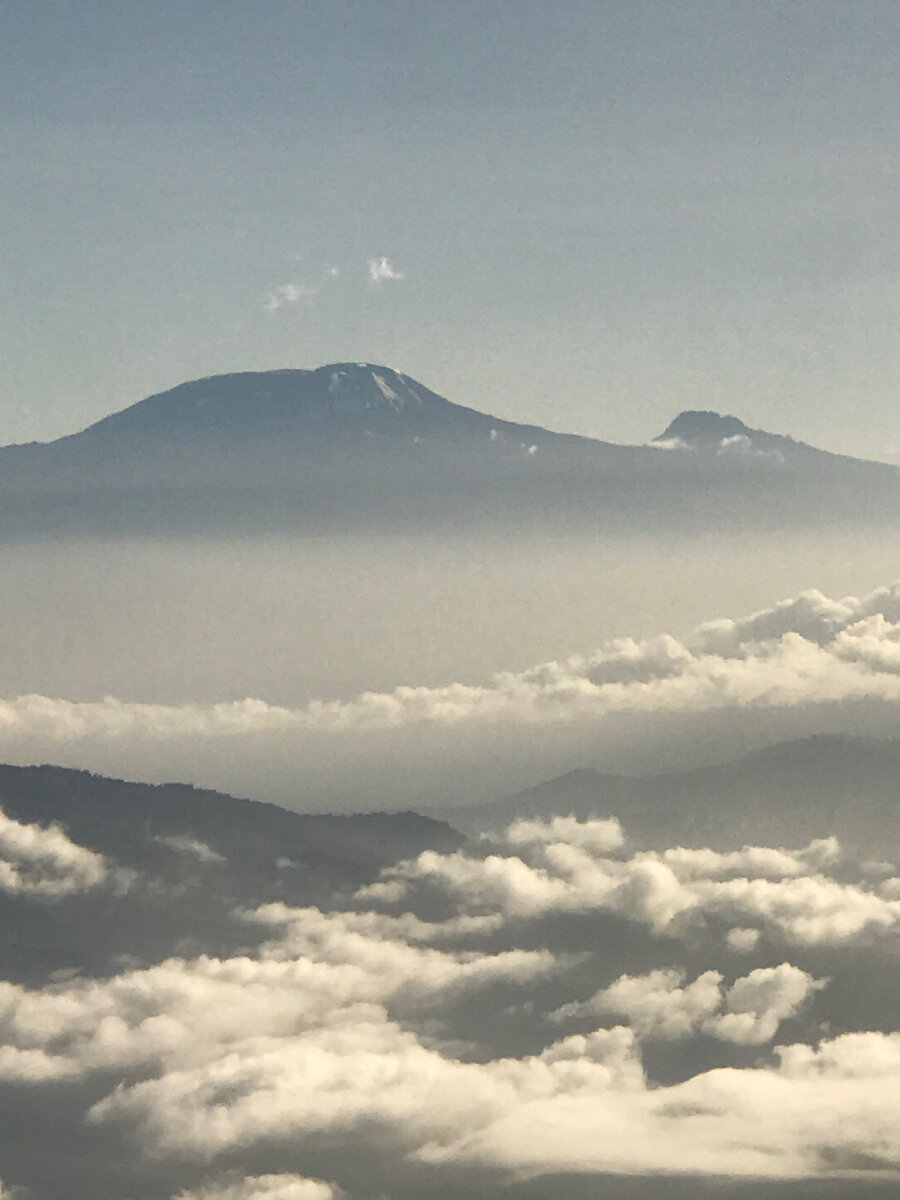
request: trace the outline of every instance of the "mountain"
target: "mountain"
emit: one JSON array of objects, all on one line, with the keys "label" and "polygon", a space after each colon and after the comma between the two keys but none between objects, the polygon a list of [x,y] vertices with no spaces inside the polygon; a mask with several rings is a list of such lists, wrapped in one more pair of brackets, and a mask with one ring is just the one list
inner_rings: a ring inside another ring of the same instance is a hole
[{"label": "mountain", "polygon": [[725,455],[741,455],[770,456],[783,461],[841,459],[845,462],[852,462],[847,456],[834,455],[787,436],[751,428],[737,417],[704,410],[688,410],[679,414],[660,436],[654,439],[654,444],[662,447]]},{"label": "mountain", "polygon": [[835,835],[849,851],[879,858],[900,854],[900,741],[833,735],[818,735],[763,748],[731,762],[674,773],[626,777],[584,767],[485,805],[448,810],[445,815],[460,829],[469,832],[498,828],[520,815],[616,816],[638,843],[657,848],[679,843],[727,848],[748,844],[798,846],[816,838]]},{"label": "mountain", "polygon": [[747,525],[894,519],[900,515],[900,469],[823,452],[784,436],[751,429],[736,418],[707,412],[683,412],[648,446],[625,446],[511,422],[449,401],[403,373],[369,363],[337,363],[314,369],[240,373],[197,380],[147,398],[64,439],[0,448],[0,535],[190,531],[218,532],[500,522],[602,526]]},{"label": "mountain", "polygon": [[453,403],[392,368],[361,363],[337,363],[318,368],[239,373],[200,379],[150,397],[55,442],[5,448],[6,458],[39,461],[60,470],[93,466],[110,472],[118,464],[175,472],[188,465],[214,479],[225,468],[233,470],[243,457],[256,470],[260,454],[272,465],[283,466],[285,459],[301,464],[308,454],[393,451],[403,443],[406,453],[490,449],[495,458],[511,450],[519,458],[553,447],[598,449],[603,443],[504,420]]},{"label": "mountain", "polygon": [[417,443],[446,440],[455,443],[511,442],[516,449],[558,441],[587,443],[591,441],[503,420],[454,403],[392,368],[365,363],[337,363],[310,370],[299,369],[241,373],[201,379],[148,398],[91,426],[80,433],[61,440],[67,447],[89,445],[130,453],[151,449],[156,453],[192,441],[200,445],[251,444],[273,438],[345,442],[363,439],[403,439]]}]

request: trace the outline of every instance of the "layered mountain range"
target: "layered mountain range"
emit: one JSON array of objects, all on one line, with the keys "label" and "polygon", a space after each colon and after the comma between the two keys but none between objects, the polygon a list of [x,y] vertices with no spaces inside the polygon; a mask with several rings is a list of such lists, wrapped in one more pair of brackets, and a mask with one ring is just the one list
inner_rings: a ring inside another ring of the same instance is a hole
[{"label": "layered mountain range", "polygon": [[[120,894],[113,904],[108,891],[73,891],[61,906],[35,904],[34,897],[54,900],[54,864],[46,854],[35,857],[31,875],[0,888],[0,942],[6,979],[39,980],[77,964],[101,973],[125,953],[151,959],[165,954],[178,939],[184,951],[201,946],[208,952],[233,953],[250,937],[233,913],[254,904],[341,906],[356,889],[375,880],[383,869],[428,850],[448,855],[467,846],[474,853],[480,834],[498,831],[519,817],[619,818],[633,847],[708,846],[731,852],[746,844],[801,846],[815,838],[837,835],[850,856],[896,856],[900,765],[900,742],[847,736],[817,736],[764,748],[735,761],[664,775],[622,776],[584,767],[510,796],[429,816],[414,812],[308,815],[183,784],[154,785],[122,781],[61,767],[0,767],[0,819],[62,830],[78,845],[116,865],[122,880],[106,880]],[[4,831],[3,853],[13,844]]]},{"label": "layered mountain range", "polygon": [[703,411],[682,412],[658,438],[643,446],[625,446],[511,422],[449,401],[399,371],[366,363],[339,363],[312,370],[282,370],[217,376],[191,382],[151,397],[58,441],[0,448],[0,534],[197,529],[213,531],[432,522],[541,521],[562,515],[569,521],[619,525],[735,521],[745,524],[891,519],[900,513],[900,469],[823,452],[789,437],[752,429],[736,418]]}]

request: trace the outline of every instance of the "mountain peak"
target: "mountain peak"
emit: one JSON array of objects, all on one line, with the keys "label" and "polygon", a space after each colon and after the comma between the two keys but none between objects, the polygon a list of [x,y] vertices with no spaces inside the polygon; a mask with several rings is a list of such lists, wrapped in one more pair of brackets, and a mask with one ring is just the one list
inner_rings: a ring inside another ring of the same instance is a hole
[{"label": "mountain peak", "polygon": [[381,408],[399,413],[410,407],[420,409],[425,405],[421,388],[406,376],[392,368],[369,363],[332,363],[312,371],[312,376],[328,376],[327,391],[336,406],[357,409]]},{"label": "mountain peak", "polygon": [[288,369],[220,375],[195,380],[141,401],[96,423],[84,432],[90,437],[239,440],[315,434],[345,435],[349,433],[394,434],[442,419],[455,406],[391,367],[361,362],[339,362],[312,369]]},{"label": "mountain peak", "polygon": [[689,444],[708,443],[720,443],[724,440],[735,437],[751,437],[756,431],[752,430],[739,419],[730,415],[723,415],[711,410],[685,410],[678,415],[655,441],[663,441],[678,440]]}]

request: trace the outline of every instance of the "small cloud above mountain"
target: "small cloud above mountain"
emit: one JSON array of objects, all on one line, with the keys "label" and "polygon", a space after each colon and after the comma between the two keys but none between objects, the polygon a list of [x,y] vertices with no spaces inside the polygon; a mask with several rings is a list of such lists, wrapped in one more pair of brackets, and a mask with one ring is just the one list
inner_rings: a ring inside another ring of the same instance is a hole
[{"label": "small cloud above mountain", "polygon": [[370,283],[374,286],[378,286],[387,281],[399,281],[405,279],[405,273],[401,271],[385,256],[368,259],[368,271]]},{"label": "small cloud above mountain", "polygon": [[294,305],[304,300],[311,300],[317,295],[319,290],[318,286],[294,282],[288,282],[277,286],[268,293],[264,305],[265,309],[270,312],[274,312],[286,306]]}]

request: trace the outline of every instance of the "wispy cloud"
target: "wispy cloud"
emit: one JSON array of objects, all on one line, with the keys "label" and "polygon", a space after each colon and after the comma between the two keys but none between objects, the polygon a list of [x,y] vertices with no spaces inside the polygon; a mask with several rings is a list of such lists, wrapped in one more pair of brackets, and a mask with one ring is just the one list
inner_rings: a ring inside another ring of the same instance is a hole
[{"label": "wispy cloud", "polygon": [[392,262],[385,256],[368,259],[368,270],[370,283],[376,287],[387,281],[397,281],[405,279],[405,274],[394,266]]},{"label": "wispy cloud", "polygon": [[[261,1176],[254,1176],[235,1181],[212,1185],[199,1191],[187,1191],[179,1193],[175,1200],[337,1200],[342,1194],[330,1183],[287,1174],[272,1174]],[[4,1197],[0,1192],[0,1200]]]},{"label": "wispy cloud", "polygon": [[273,312],[290,305],[294,305],[302,301],[314,299],[320,290],[319,286],[295,282],[288,282],[277,286],[268,293],[263,306],[268,312]]},{"label": "wispy cloud", "polygon": [[329,265],[322,270],[314,283],[305,280],[285,282],[274,287],[266,294],[263,307],[270,312],[275,312],[283,308],[296,305],[305,302],[310,303],[317,298],[326,284],[338,278],[340,271],[337,266]]}]

